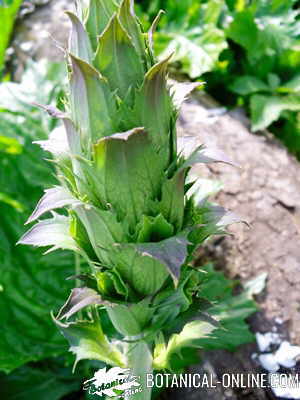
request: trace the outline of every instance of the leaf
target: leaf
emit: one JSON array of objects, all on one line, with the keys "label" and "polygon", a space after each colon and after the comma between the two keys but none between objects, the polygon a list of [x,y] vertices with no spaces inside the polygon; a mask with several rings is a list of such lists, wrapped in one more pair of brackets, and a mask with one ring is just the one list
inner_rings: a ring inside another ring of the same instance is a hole
[{"label": "leaf", "polygon": [[126,218],[132,233],[135,229],[136,225],[144,213],[145,215],[150,207],[146,199],[156,198],[159,194],[161,182],[163,175],[162,159],[155,153],[150,141],[148,133],[142,128],[136,128],[126,132],[112,135],[102,139],[94,146],[94,152],[95,166],[97,177],[101,191],[100,196],[103,204],[110,204],[116,211],[120,219]]},{"label": "leaf", "polygon": [[171,89],[171,93],[174,105],[179,110],[182,104],[188,97],[192,91],[199,87],[203,85],[203,83],[201,82],[195,82],[185,83],[177,82],[172,85]]},{"label": "leaf", "polygon": [[115,346],[109,342],[103,332],[99,321],[82,321],[63,323],[54,318],[54,321],[63,335],[68,341],[70,345],[70,351],[77,356],[74,366],[74,370],[79,361],[85,359],[101,361],[109,365],[116,366],[125,367],[125,362],[124,357]]},{"label": "leaf", "polygon": [[154,45],[153,36],[156,30],[160,20],[162,16],[165,12],[163,10],[159,10],[158,14],[157,15],[153,21],[150,28],[148,32],[148,41],[150,50],[152,54],[153,56],[154,54]]},{"label": "leaf", "polygon": [[97,51],[95,56],[94,65],[100,72],[108,80],[111,90],[117,90],[117,91],[121,98],[125,98],[126,95],[131,88],[135,88],[140,86],[143,80],[144,74],[144,70],[139,56],[133,44],[131,39],[120,23],[116,13],[110,21],[108,26],[99,38]]},{"label": "leaf", "polygon": [[263,81],[258,78],[254,76],[244,75],[244,76],[236,78],[230,87],[230,90],[240,95],[246,96],[257,92],[269,92],[270,90],[269,86],[264,83]]},{"label": "leaf", "polygon": [[282,85],[281,89],[285,91],[293,93],[295,92],[299,92],[300,90],[300,75],[295,75],[292,79]]},{"label": "leaf", "polygon": [[220,150],[215,148],[210,148],[205,146],[201,146],[193,152],[183,163],[180,168],[180,170],[183,170],[194,165],[198,163],[216,163],[220,162],[228,164],[234,166],[238,167],[227,155]]},{"label": "leaf", "polygon": [[157,50],[160,54],[159,59],[163,59],[167,54],[174,53],[174,57],[172,58],[172,62],[180,62],[182,71],[190,76],[191,79],[195,79],[212,70],[217,62],[220,54],[227,46],[224,34],[222,31],[208,24],[203,31],[201,30],[195,33],[188,30],[178,34],[178,31],[157,33]]},{"label": "leaf", "polygon": [[113,1],[109,0],[89,0],[89,10],[88,17],[86,23],[86,28],[90,37],[93,47],[94,51],[96,51],[98,43],[98,37],[104,30],[114,13],[117,9],[116,5]]},{"label": "leaf", "polygon": [[268,277],[268,273],[262,273],[256,277],[255,278],[248,281],[243,285],[245,290],[249,295],[250,297],[256,295],[261,294],[265,288],[266,286],[266,282]]},{"label": "leaf", "polygon": [[68,368],[64,368],[56,365],[48,360],[46,365],[27,365],[15,370],[10,376],[0,376],[0,395],[2,399],[19,400],[28,400],[29,398],[32,400],[60,400],[66,395],[72,392],[78,392],[80,389],[82,377],[80,375],[72,376]]},{"label": "leaf", "polygon": [[137,250],[143,255],[151,256],[161,262],[166,267],[168,271],[171,275],[175,282],[177,282],[180,275],[181,268],[185,261],[187,257],[188,253],[187,249],[189,242],[187,238],[189,232],[184,232],[175,236],[156,243],[145,243],[136,245]]},{"label": "leaf", "polygon": [[3,67],[4,59],[6,48],[8,47],[9,41],[13,28],[15,19],[17,15],[19,7],[21,6],[22,0],[14,0],[9,2],[7,7],[0,4],[0,19],[2,22],[2,26],[0,42],[0,73]]},{"label": "leaf", "polygon": [[270,124],[274,122],[280,118],[282,112],[287,110],[292,111],[300,111],[300,97],[296,95],[280,96],[271,96],[255,95],[250,98],[251,120],[252,128],[254,132],[260,130],[267,128]]},{"label": "leaf", "polygon": [[163,183],[162,190],[162,196],[161,200],[159,204],[159,208],[161,212],[168,222],[172,224],[175,228],[176,232],[181,230],[183,222],[184,210],[184,197],[185,171],[182,169],[177,172],[172,178],[168,179]]},{"label": "leaf", "polygon": [[101,210],[92,206],[83,204],[75,208],[75,211],[86,230],[90,242],[94,250],[100,261],[105,264],[110,264],[109,257],[109,248],[116,242],[121,242],[126,241],[122,226],[117,220],[115,215],[109,211]]},{"label": "leaf", "polygon": [[26,224],[33,222],[45,213],[53,210],[57,208],[61,208],[67,205],[71,205],[74,206],[80,203],[77,199],[73,197],[71,193],[63,187],[57,186],[53,188],[45,190],[45,193],[38,203],[35,209],[27,221]]},{"label": "leaf", "polygon": [[[56,317],[57,320],[68,319],[74,314],[84,308],[88,306],[97,304],[98,305],[105,304],[100,295],[94,290],[87,287],[77,288],[72,289],[71,293],[66,303],[62,307]],[[108,304],[110,303],[105,303]]]},{"label": "leaf", "polygon": [[93,58],[93,52],[89,38],[81,22],[76,15],[69,11],[66,12],[72,24],[72,28],[69,40],[69,52],[78,58],[90,64]]},{"label": "leaf", "polygon": [[17,139],[8,137],[1,135],[0,136],[0,152],[4,152],[10,154],[18,154],[22,153],[23,149],[23,147],[19,141]]},{"label": "leaf", "polygon": [[171,123],[174,116],[174,112],[170,94],[166,84],[166,80],[167,64],[170,57],[153,66],[147,73],[142,86],[136,95],[134,111],[138,119],[138,126],[143,126],[147,132],[149,132],[150,137],[165,165],[166,166],[172,154],[170,154],[170,133]]},{"label": "leaf", "polygon": [[[136,336],[142,332],[142,328],[138,318],[134,314],[131,309],[131,308],[125,305],[117,305],[113,307],[107,307],[106,309],[111,320],[116,330],[125,336]],[[132,306],[135,307],[135,305]]]},{"label": "leaf", "polygon": [[72,118],[77,128],[80,128],[82,147],[87,151],[88,147],[102,137],[113,133],[114,127],[112,119],[115,115],[116,107],[108,86],[107,82],[95,69],[85,62],[70,54],[72,69],[72,74],[70,80],[70,98],[72,113]]},{"label": "leaf", "polygon": [[132,0],[122,0],[120,7],[118,11],[118,16],[121,23],[131,38],[134,45],[141,59],[144,59],[145,55],[145,44],[141,29],[139,24],[134,13],[134,8]]},{"label": "leaf", "polygon": [[139,295],[146,296],[155,294],[159,290],[161,289],[169,275],[165,265],[158,260],[146,254],[142,254],[137,247],[138,245],[128,243],[130,244],[115,244],[115,253],[110,255],[113,263],[113,264],[126,284],[134,290]]},{"label": "leaf", "polygon": [[180,354],[183,348],[188,347],[201,347],[199,341],[204,338],[211,336],[216,329],[214,325],[208,322],[204,321],[194,321],[185,325],[182,331],[178,334],[173,334],[166,345],[160,345],[160,351],[154,350],[156,357],[153,362],[155,369],[161,370],[166,368],[168,369],[172,369],[171,364],[170,366],[171,358],[174,353]]},{"label": "leaf", "polygon": [[[24,231],[23,225],[27,216],[43,193],[44,188],[57,184],[53,177],[54,168],[43,160],[44,154],[41,149],[31,144],[32,140],[44,139],[47,135],[47,130],[55,127],[55,121],[50,123],[39,110],[19,100],[20,92],[28,100],[35,97],[42,103],[50,104],[54,102],[58,94],[57,83],[62,81],[60,71],[55,65],[42,62],[38,64],[30,63],[21,83],[11,85],[7,83],[0,84],[0,103],[7,102],[18,115],[2,109],[0,113],[0,131],[22,143],[23,152],[15,155],[0,152],[0,184],[5,190],[5,194],[21,205],[22,209],[15,208],[5,202],[0,202],[1,219],[0,234],[0,262],[1,266],[0,287],[0,314],[1,322],[0,355],[0,370],[9,372],[28,362],[66,354],[67,346],[51,319],[49,313],[50,308],[58,308],[65,299],[65,295],[71,288],[71,283],[64,279],[68,276],[74,274],[74,256],[66,252],[54,253],[43,256],[40,250],[25,246],[14,246]],[[10,383],[4,383],[7,390]],[[26,119],[20,117],[26,113]]]},{"label": "leaf", "polygon": [[[254,337],[245,321],[248,316],[257,311],[257,307],[248,292],[244,292],[237,296],[233,296],[232,291],[235,284],[231,281],[224,277],[223,273],[215,271],[210,263],[203,267],[202,280],[200,292],[201,299],[206,300],[211,304],[216,303],[205,310],[209,317],[194,317],[198,319],[188,323],[184,327],[180,332],[172,335],[166,344],[162,337],[157,341],[154,351],[154,366],[157,370],[166,368],[176,371],[181,370],[187,366],[188,360],[184,358],[186,348],[218,349],[228,349],[232,351],[242,344],[253,341]],[[178,317],[178,321],[182,321],[182,315]],[[217,325],[214,321],[218,321]]]},{"label": "leaf", "polygon": [[226,36],[244,48],[249,52],[249,59],[252,55],[255,60],[260,56],[262,50],[258,49],[259,41],[258,43],[259,32],[252,13],[250,10],[245,10],[235,14],[234,19],[229,26],[226,31]]},{"label": "leaf", "polygon": [[53,251],[59,248],[62,249],[66,249],[75,251],[79,250],[75,242],[70,235],[69,231],[70,227],[70,223],[69,218],[53,213],[53,218],[44,220],[40,222],[35,225],[20,238],[17,244],[22,244],[31,245],[39,247],[50,246],[54,246],[47,252]]},{"label": "leaf", "polygon": [[137,242],[150,242],[154,241],[154,242],[162,240],[167,238],[173,235],[174,231],[174,227],[169,223],[168,224],[167,220],[160,214],[155,217],[143,216],[142,219],[138,225],[136,230],[137,234]]}]

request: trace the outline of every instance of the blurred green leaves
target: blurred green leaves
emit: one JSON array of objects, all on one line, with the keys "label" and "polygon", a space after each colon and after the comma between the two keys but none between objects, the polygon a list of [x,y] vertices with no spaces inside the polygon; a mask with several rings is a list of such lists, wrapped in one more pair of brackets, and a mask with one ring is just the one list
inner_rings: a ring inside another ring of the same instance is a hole
[{"label": "blurred green leaves", "polygon": [[29,103],[35,99],[45,104],[55,103],[60,93],[57,82],[61,84],[60,69],[55,65],[50,66],[43,62],[39,64],[30,64],[20,84],[7,82],[0,85],[0,181],[1,188],[0,197],[1,226],[0,231],[0,257],[1,271],[0,314],[2,329],[0,343],[0,370],[8,372],[29,361],[41,359],[64,353],[67,347],[50,318],[49,310],[58,307],[70,287],[70,283],[65,281],[66,277],[73,274],[73,256],[67,253],[58,255],[53,254],[43,257],[40,251],[15,245],[24,230],[23,224],[45,187],[56,182],[53,176],[54,168],[41,159],[45,156],[37,145],[32,144],[32,140],[45,139],[53,124],[45,119],[43,113]]},{"label": "blurred green leaves", "polygon": [[1,81],[1,76],[4,63],[5,52],[8,45],[14,24],[17,13],[22,2],[22,0],[0,0],[0,19],[1,23],[0,46],[0,79]]}]

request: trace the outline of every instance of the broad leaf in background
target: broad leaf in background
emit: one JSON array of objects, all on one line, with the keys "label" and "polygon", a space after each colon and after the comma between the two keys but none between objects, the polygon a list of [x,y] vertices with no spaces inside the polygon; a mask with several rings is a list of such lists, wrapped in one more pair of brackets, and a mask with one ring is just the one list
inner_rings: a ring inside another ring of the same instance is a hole
[{"label": "broad leaf in background", "polygon": [[69,253],[53,254],[43,257],[41,251],[15,245],[24,230],[23,224],[45,187],[56,182],[53,176],[54,170],[45,161],[41,161],[46,155],[32,141],[46,138],[48,133],[54,126],[45,119],[43,113],[27,103],[34,99],[44,104],[56,103],[59,92],[56,82],[61,81],[58,67],[54,65],[50,66],[43,62],[38,64],[31,64],[25,74],[21,83],[1,83],[0,88],[0,182],[1,187],[0,202],[1,221],[0,234],[0,262],[1,266],[0,283],[0,311],[1,325],[0,348],[0,370],[9,372],[29,361],[38,360],[64,353],[67,349],[66,343],[57,330],[50,317],[49,310],[59,307],[71,285],[65,281],[66,277],[74,274],[74,259]]},{"label": "broad leaf in background", "polygon": [[70,368],[63,366],[60,361],[55,359],[53,360],[47,360],[37,363],[31,363],[16,370],[10,376],[0,376],[0,396],[2,399],[17,400],[59,400],[71,392],[76,392],[80,390],[81,383],[84,378],[80,373],[72,374]]},{"label": "broad leaf in background", "polygon": [[8,45],[11,34],[14,24],[17,13],[22,2],[22,0],[2,0],[0,3],[0,18],[1,24],[0,47],[0,81],[1,77],[2,70],[4,63],[5,52]]},{"label": "broad leaf in background", "polygon": [[219,0],[212,0],[205,3],[203,2],[187,1],[174,4],[170,1],[163,7],[168,10],[167,18],[167,22],[162,21],[162,26],[160,31],[155,34],[155,50],[162,60],[172,52],[176,52],[171,60],[174,64],[177,60],[181,65],[181,71],[187,74],[193,79],[198,78],[204,73],[212,70],[216,63],[220,54],[227,46],[227,44],[224,33],[217,25],[223,6],[223,2]]}]

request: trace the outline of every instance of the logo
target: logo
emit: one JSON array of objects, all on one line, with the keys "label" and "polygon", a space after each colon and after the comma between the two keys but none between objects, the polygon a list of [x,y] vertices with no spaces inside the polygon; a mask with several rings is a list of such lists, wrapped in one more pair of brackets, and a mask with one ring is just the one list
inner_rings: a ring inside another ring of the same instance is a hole
[{"label": "logo", "polygon": [[94,375],[92,379],[86,380],[83,384],[83,389],[88,391],[90,395],[91,394],[101,396],[106,396],[119,398],[128,397],[134,394],[142,391],[142,389],[139,376],[135,376],[131,374],[130,369],[126,369],[115,367],[108,370],[105,368],[97,370]]}]

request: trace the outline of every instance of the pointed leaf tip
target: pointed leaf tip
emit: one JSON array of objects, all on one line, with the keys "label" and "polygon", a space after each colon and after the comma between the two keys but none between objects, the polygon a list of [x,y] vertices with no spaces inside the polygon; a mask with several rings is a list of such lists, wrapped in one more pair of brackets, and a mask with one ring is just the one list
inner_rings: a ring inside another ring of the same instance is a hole
[{"label": "pointed leaf tip", "polygon": [[72,29],[69,40],[69,51],[81,59],[89,63],[92,61],[93,56],[93,52],[91,44],[87,33],[84,28],[84,27],[78,17],[70,11],[64,12],[67,14],[72,24]]},{"label": "pointed leaf tip", "polygon": [[110,303],[103,301],[100,295],[94,290],[87,287],[77,288],[72,289],[71,293],[65,304],[62,307],[56,317],[57,320],[68,319],[74,314],[86,307],[92,305],[99,305],[104,304],[111,305]]}]

